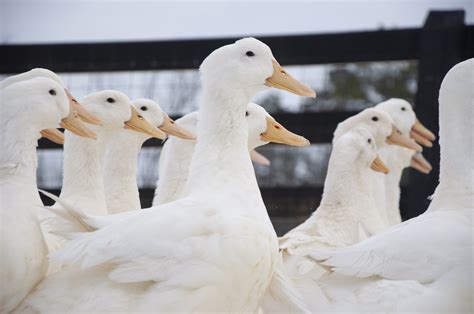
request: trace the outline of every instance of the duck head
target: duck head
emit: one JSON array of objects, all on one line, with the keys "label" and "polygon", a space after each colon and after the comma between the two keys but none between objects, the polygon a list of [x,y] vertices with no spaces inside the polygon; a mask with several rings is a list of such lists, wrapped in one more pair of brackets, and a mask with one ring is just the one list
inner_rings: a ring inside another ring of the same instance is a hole
[{"label": "duck head", "polygon": [[340,156],[355,156],[350,160],[355,163],[354,167],[358,165],[363,169],[372,169],[372,170],[386,174],[390,172],[390,171],[385,164],[377,154],[378,149],[375,137],[372,133],[372,130],[367,129],[364,127],[359,126],[352,129],[344,134],[334,142],[334,144],[340,152],[345,152]]},{"label": "duck head", "polygon": [[248,125],[249,145],[249,149],[251,150],[271,142],[294,146],[307,146],[310,144],[307,139],[288,130],[279,123],[262,107],[254,103],[249,103],[245,114]]},{"label": "duck head", "polygon": [[31,79],[23,80],[13,83],[2,89],[3,98],[8,99],[8,110],[5,110],[5,114],[4,118],[15,120],[21,119],[22,126],[37,130],[40,132],[44,130],[55,130],[57,131],[50,131],[53,135],[61,137],[62,133],[55,129],[60,123],[65,124],[64,127],[81,136],[90,136],[90,132],[80,120],[75,118],[70,118],[70,114],[71,110],[67,94],[62,86],[55,81],[45,77],[36,77]]},{"label": "duck head", "polygon": [[269,87],[272,87],[285,90],[298,95],[304,96],[315,97],[315,92],[310,88],[295,79],[279,65],[268,46],[262,42],[254,38],[244,38],[232,44],[221,47],[213,51],[202,63],[200,69],[203,85],[213,86],[215,90],[222,90],[228,92],[233,90],[237,90],[251,97],[256,93]]},{"label": "duck head", "polygon": [[[0,88],[4,88],[12,84],[29,79],[40,77],[48,78],[54,81],[63,88],[68,98],[70,110],[69,111],[69,116],[62,121],[61,126],[70,130],[78,135],[88,137],[95,138],[95,134],[84,125],[80,125],[77,121],[78,118],[85,122],[92,124],[100,125],[101,123],[100,119],[88,112],[75,98],[69,91],[61,79],[57,74],[50,70],[42,68],[34,68],[32,70],[9,77],[0,82]],[[64,144],[64,137],[60,131],[53,129],[45,129],[40,133],[45,137],[56,143],[60,144]]]},{"label": "duck head", "polygon": [[429,130],[418,120],[414,111],[410,103],[404,99],[392,98],[375,106],[375,108],[383,110],[389,114],[397,127],[403,135],[409,136],[415,140],[418,143],[426,147],[433,147],[432,141],[436,140],[436,136]]},{"label": "duck head", "polygon": [[164,132],[163,138],[166,138],[166,134],[178,137],[184,139],[195,139],[195,135],[191,132],[187,130],[179,125],[164,112],[159,105],[159,104],[152,100],[148,99],[141,99],[133,101],[133,104],[139,114],[148,122],[155,127],[160,131]]},{"label": "duck head", "polygon": [[333,141],[338,139],[342,135],[355,127],[363,127],[371,132],[374,137],[376,145],[379,149],[387,144],[397,145],[403,147],[411,149],[415,151],[420,151],[423,149],[418,144],[408,137],[403,135],[401,131],[397,128],[389,114],[380,109],[374,108],[368,108],[338,124],[335,132]]},{"label": "duck head", "polygon": [[[410,103],[403,99],[396,98],[392,98],[375,106],[375,107],[388,113],[393,120],[395,125],[399,129],[403,136],[410,137],[418,143],[426,147],[432,147],[432,143],[436,138],[434,134],[424,126],[421,123],[417,118],[415,113]],[[405,165],[404,167],[409,165],[420,172],[427,174],[432,171],[432,166],[419,152],[414,154],[412,151],[399,151],[399,162]]]},{"label": "duck head", "polygon": [[102,126],[93,126],[97,133],[112,132],[116,132],[121,129],[125,128],[131,130],[143,133],[149,136],[161,138],[166,138],[163,132],[154,127],[143,118],[132,104],[131,100],[126,95],[121,92],[113,90],[105,90],[103,91],[95,92],[85,97],[82,101],[83,106],[90,112],[99,118],[102,122]]}]

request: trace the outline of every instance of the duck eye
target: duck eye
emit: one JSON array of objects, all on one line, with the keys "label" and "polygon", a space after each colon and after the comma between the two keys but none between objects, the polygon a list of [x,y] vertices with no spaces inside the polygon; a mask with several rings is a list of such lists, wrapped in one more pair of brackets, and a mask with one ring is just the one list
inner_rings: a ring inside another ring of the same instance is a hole
[{"label": "duck eye", "polygon": [[407,109],[405,107],[401,107],[401,110],[404,111]]},{"label": "duck eye", "polygon": [[147,111],[147,107],[145,106],[143,106],[139,108],[143,111]]},{"label": "duck eye", "polygon": [[370,119],[373,119],[371,120],[375,122],[379,120],[380,119],[376,116],[374,116]]},{"label": "duck eye", "polygon": [[246,110],[245,116],[249,116],[249,112],[247,111]]},{"label": "duck eye", "polygon": [[246,56],[251,57],[255,56],[254,52],[252,51],[248,51],[244,54],[246,54]]},{"label": "duck eye", "polygon": [[372,143],[372,140],[370,138],[366,141],[370,144]]},{"label": "duck eye", "polygon": [[115,100],[113,98],[109,97],[108,99],[107,97],[107,102],[110,103],[115,103]]},{"label": "duck eye", "polygon": [[56,94],[56,91],[54,89],[50,89],[52,90],[49,90],[49,94],[53,96],[57,95]]}]

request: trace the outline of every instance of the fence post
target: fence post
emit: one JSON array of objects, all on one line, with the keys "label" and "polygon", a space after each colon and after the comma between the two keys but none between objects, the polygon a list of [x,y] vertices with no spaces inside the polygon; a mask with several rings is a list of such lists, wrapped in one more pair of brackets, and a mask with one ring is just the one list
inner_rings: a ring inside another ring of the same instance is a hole
[{"label": "fence post", "polygon": [[[418,75],[418,89],[415,100],[415,110],[420,121],[437,135],[439,130],[439,121],[438,98],[440,85],[446,73],[452,66],[466,58],[467,41],[464,20],[464,11],[431,11],[428,16],[422,29],[420,36]],[[439,173],[440,148],[438,141],[430,148],[425,149],[423,154],[433,166],[433,170],[430,175],[424,175],[414,171],[410,171],[408,194],[402,210],[402,218],[407,219],[417,216],[425,211],[430,203],[427,197],[433,193],[438,183]]]}]

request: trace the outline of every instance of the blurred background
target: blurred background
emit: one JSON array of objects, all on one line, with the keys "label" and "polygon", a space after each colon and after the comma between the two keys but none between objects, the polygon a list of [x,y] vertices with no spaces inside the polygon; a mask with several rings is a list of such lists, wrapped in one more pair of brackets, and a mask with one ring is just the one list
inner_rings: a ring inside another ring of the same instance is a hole
[{"label": "blurred background", "polygon": [[[198,109],[200,85],[197,67],[206,55],[220,45],[245,36],[253,36],[261,39],[270,45],[276,57],[294,76],[313,87],[319,96],[316,100],[302,98],[277,90],[271,90],[259,93],[253,101],[262,105],[286,127],[309,138],[313,144],[307,148],[296,148],[270,144],[258,150],[272,161],[271,167],[255,166],[262,193],[273,222],[280,234],[303,220],[318,207],[331,148],[331,135],[338,122],[350,115],[392,97],[404,98],[413,104],[420,120],[432,130],[437,131],[437,89],[444,74],[453,64],[473,55],[473,27],[474,13],[472,0],[312,1],[237,1],[75,0],[0,0],[0,59],[7,61],[0,66],[0,78],[36,67],[46,67],[58,72],[77,99],[101,89],[117,89],[127,94],[131,99],[150,98],[158,102],[167,113],[175,118]],[[428,204],[427,197],[434,192],[439,172],[436,167],[428,177],[409,170],[403,176],[401,209],[405,220],[424,212]],[[41,141],[39,151],[38,186],[58,193],[62,182],[62,151],[60,147]],[[158,162],[161,146],[156,140],[143,148],[139,158],[138,178],[143,206],[149,206],[158,176]],[[439,161],[439,145],[423,154],[435,167]],[[173,60],[164,66],[160,60]]]}]

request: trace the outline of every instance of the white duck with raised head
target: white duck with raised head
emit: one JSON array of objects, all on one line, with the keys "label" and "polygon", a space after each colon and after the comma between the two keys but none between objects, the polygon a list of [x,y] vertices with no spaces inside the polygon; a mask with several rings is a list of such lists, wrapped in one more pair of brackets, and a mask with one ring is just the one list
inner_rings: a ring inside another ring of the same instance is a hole
[{"label": "white duck with raised head", "polygon": [[[149,134],[133,132],[123,129],[118,131],[116,135],[109,140],[105,157],[104,172],[104,182],[106,202],[108,213],[113,214],[119,213],[125,210],[129,211],[141,209],[136,175],[137,171],[137,160],[141,147],[145,141],[152,137]],[[182,138],[184,142],[188,141],[195,138],[193,134],[175,123],[161,108],[156,102],[148,99],[134,100],[133,104],[139,115],[157,129],[156,132],[162,131],[162,139],[165,139],[167,134]]]},{"label": "white duck with raised head", "polygon": [[27,306],[39,311],[160,311],[207,312],[211,311],[256,312],[274,273],[279,256],[277,238],[259,191],[248,150],[248,127],[244,114],[250,99],[267,85],[279,87],[301,95],[314,96],[314,92],[294,79],[277,64],[268,46],[253,38],[247,38],[215,50],[205,59],[200,69],[203,88],[198,124],[198,138],[188,181],[189,188],[186,196],[176,201],[144,211],[125,221],[118,222],[91,233],[81,235],[64,246],[57,256],[61,261],[80,264],[82,269],[71,267],[47,278],[26,301]]},{"label": "white duck with raised head", "polygon": [[[314,252],[311,257],[322,262],[334,272],[332,276],[339,277],[345,290],[350,292],[351,298],[343,300],[349,303],[369,306],[394,312],[418,311],[451,313],[456,312],[472,312],[474,306],[472,302],[473,288],[472,284],[473,264],[472,252],[474,247],[472,235],[474,207],[474,169],[472,165],[473,155],[472,145],[474,138],[472,130],[474,89],[474,59],[470,59],[454,66],[446,75],[441,85],[439,97],[440,130],[439,137],[441,150],[440,171],[440,181],[427,212],[417,217],[395,226],[382,233],[348,248]],[[408,282],[417,289],[408,290],[401,284]],[[383,286],[400,284],[399,289],[394,288],[387,290]]]},{"label": "white duck with raised head", "polygon": [[38,212],[42,204],[37,191],[36,178],[37,157],[36,146],[42,130],[53,129],[61,123],[66,127],[70,127],[74,129],[86,129],[80,121],[70,114],[72,108],[67,96],[61,85],[50,79],[39,77],[10,84],[0,89],[0,98],[2,102],[0,109],[0,133],[2,137],[0,153],[0,212],[1,216],[0,243],[0,280],[1,284],[0,295],[0,313],[8,312],[14,309],[34,286],[40,281],[45,274],[48,265],[46,245],[42,233],[38,217]]},{"label": "white duck with raised head", "polygon": [[[390,170],[390,173],[384,176],[375,174],[373,178],[372,186],[374,190],[373,195],[375,196],[376,206],[379,210],[388,227],[397,224],[401,222],[401,216],[399,207],[400,195],[400,182],[403,170],[408,167],[412,167],[417,170],[426,174],[430,172],[432,168],[430,164],[423,156],[420,152],[415,152],[410,149],[389,145],[380,149],[379,154]],[[377,105],[374,107],[388,113],[394,122],[395,125],[403,135],[411,137],[421,145],[428,147],[432,147],[432,141],[436,138],[434,134],[421,124],[416,115],[410,103],[405,100],[397,98],[392,98]]]},{"label": "white duck with raised head", "polygon": [[[195,141],[188,141],[177,138],[170,138],[164,145],[160,154],[159,171],[159,178],[153,202],[154,206],[167,203],[176,199],[183,195],[186,182],[189,174],[189,170],[196,143]],[[309,141],[303,137],[295,134],[287,130],[270,116],[264,108],[254,103],[249,103],[245,114],[248,126],[248,147],[251,152],[256,148],[271,142],[295,146],[305,146],[309,145]],[[176,123],[182,125],[187,129],[195,131],[197,123],[198,112],[192,112],[177,120]]]}]

